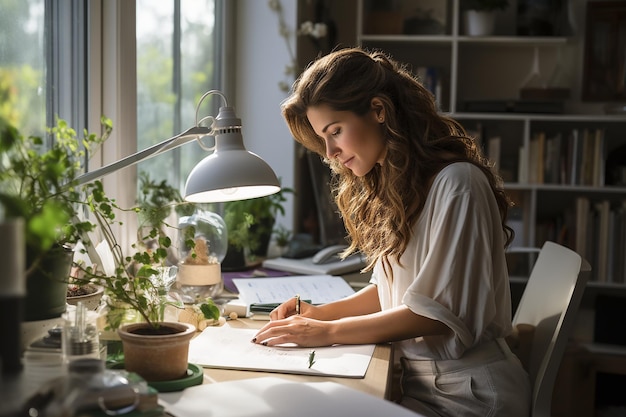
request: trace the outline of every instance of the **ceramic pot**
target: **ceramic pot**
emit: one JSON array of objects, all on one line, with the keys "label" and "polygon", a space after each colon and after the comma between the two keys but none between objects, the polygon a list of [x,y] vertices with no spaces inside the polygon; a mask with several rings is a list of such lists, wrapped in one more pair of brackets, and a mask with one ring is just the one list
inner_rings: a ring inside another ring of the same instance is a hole
[{"label": "ceramic pot", "polygon": [[231,245],[228,248],[226,255],[223,260],[220,268],[224,271],[239,271],[247,269],[245,253],[243,248],[236,247]]},{"label": "ceramic pot", "polygon": [[91,284],[85,285],[86,294],[73,296],[67,295],[67,303],[75,306],[78,302],[82,302],[88,310],[96,310],[100,305],[101,300],[104,292],[104,287]]},{"label": "ceramic pot", "polygon": [[188,368],[188,359],[189,343],[196,330],[194,326],[186,323],[166,322],[161,322],[156,330],[146,323],[135,323],[125,325],[117,330],[122,342],[124,357],[124,367],[129,372],[135,372],[149,382],[177,380],[185,376]]},{"label": "ceramic pot", "polygon": [[[26,286],[27,286],[24,310],[24,321],[34,321],[45,320],[60,317],[66,310],[66,304],[67,284],[69,277],[74,253],[69,247],[55,246],[43,258],[39,266],[26,276]],[[32,262],[27,251],[27,266]]]}]

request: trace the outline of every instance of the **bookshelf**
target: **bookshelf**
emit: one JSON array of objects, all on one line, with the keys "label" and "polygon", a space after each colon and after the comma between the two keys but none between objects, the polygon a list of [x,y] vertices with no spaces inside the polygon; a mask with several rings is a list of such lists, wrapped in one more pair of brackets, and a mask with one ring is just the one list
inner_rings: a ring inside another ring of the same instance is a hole
[{"label": "bookshelf", "polygon": [[[539,247],[547,240],[553,240],[580,252],[595,267],[589,286],[626,288],[626,166],[626,114],[611,114],[605,110],[616,103],[582,101],[583,58],[585,47],[585,22],[586,0],[571,0],[571,9],[563,10],[555,26],[555,36],[516,36],[516,1],[511,1],[508,9],[497,14],[495,33],[491,36],[466,36],[460,1],[398,0],[388,3],[389,7],[381,9],[381,2],[358,0],[357,5],[356,33],[357,43],[366,47],[383,49],[400,61],[408,63],[434,94],[441,109],[459,121],[480,140],[490,159],[495,162],[515,205],[510,217],[511,226],[517,231],[514,246]],[[416,20],[425,24],[423,31],[407,24]]]}]

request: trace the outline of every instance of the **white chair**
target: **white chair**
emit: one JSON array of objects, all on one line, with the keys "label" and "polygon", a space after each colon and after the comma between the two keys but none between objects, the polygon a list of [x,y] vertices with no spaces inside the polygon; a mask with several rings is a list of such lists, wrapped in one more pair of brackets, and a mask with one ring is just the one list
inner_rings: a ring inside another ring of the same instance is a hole
[{"label": "white chair", "polygon": [[520,333],[525,332],[533,336],[528,342],[527,358],[520,358],[526,367],[530,377],[532,390],[532,417],[550,417],[553,388],[566,345],[572,332],[576,314],[580,304],[588,276],[591,269],[588,263],[575,252],[563,246],[548,241],[544,244],[534,265],[513,319],[513,325]]}]

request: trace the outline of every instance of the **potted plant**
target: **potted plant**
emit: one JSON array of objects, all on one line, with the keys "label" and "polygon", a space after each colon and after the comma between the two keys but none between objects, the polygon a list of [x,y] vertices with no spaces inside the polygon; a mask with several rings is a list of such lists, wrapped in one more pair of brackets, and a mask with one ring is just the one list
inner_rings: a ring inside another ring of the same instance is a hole
[{"label": "potted plant", "polygon": [[[184,309],[183,303],[169,295],[169,290],[176,278],[176,260],[168,260],[173,252],[172,242],[167,229],[173,227],[166,220],[173,208],[177,207],[182,212],[184,207],[192,204],[180,202],[179,194],[165,182],[155,183],[145,175],[141,175],[142,190],[138,205],[130,210],[137,213],[140,218],[138,240],[132,245],[130,254],[125,253],[112,232],[110,219],[115,219],[115,210],[123,210],[109,200],[109,204],[104,205],[90,200],[90,209],[108,243],[114,263],[114,270],[107,273],[90,266],[81,266],[83,280],[103,286],[107,297],[107,329],[116,331],[122,341],[125,370],[139,374],[148,381],[162,381],[173,380],[183,377],[187,371],[187,358],[189,342],[197,330],[192,324],[165,320],[165,309],[169,305]],[[128,313],[136,314],[137,322],[127,323]],[[219,310],[215,309],[210,312],[215,315],[219,318]]]},{"label": "potted plant", "polygon": [[0,120],[0,201],[7,218],[24,218],[27,263],[25,273],[27,289],[24,312],[25,321],[45,320],[58,317],[65,311],[67,284],[73,257],[72,247],[94,229],[94,224],[83,218],[84,195],[90,195],[97,184],[88,184],[79,188],[76,179],[84,172],[83,163],[93,149],[99,146],[110,134],[112,127],[111,121],[103,116],[101,120],[103,131],[101,136],[84,132],[83,138],[79,139],[76,132],[63,120],[57,120],[56,126],[47,129],[48,135],[54,137],[51,146],[46,147],[43,138],[34,136],[25,137],[14,127]]},{"label": "potted plant", "polygon": [[467,35],[472,36],[488,36],[493,34],[495,25],[496,10],[505,10],[509,4],[509,0],[461,0],[461,7],[464,12],[465,22],[465,30]]},{"label": "potted plant", "polygon": [[[109,299],[108,323],[110,328],[116,329],[123,345],[124,367],[128,372],[135,372],[148,381],[166,381],[179,379],[186,375],[189,343],[200,323],[204,326],[219,323],[220,311],[211,298],[198,303],[197,307],[203,316],[202,321],[197,314],[192,320],[181,317],[175,321],[166,321],[164,315],[166,306],[172,305],[184,312],[186,307],[180,299],[172,298],[169,294],[169,290],[176,278],[176,266],[168,266],[168,254],[172,246],[172,241],[166,233],[159,237],[159,231],[164,232],[164,222],[145,229],[139,242],[133,246],[134,254],[125,256],[112,235],[109,236],[116,267],[113,274],[105,276],[89,267],[85,268],[85,278],[92,282],[96,282],[103,286]],[[137,323],[124,323],[124,319],[130,310],[141,318]],[[202,251],[201,244],[196,247],[196,240],[186,242],[193,250]],[[101,225],[110,234],[110,225],[105,222]],[[95,213],[98,219],[100,214],[96,208]],[[196,305],[188,308],[195,309]]]},{"label": "potted plant", "polygon": [[288,229],[283,225],[279,225],[278,227],[274,229],[274,233],[276,244],[279,250],[279,256],[285,253],[292,237],[292,231]]},{"label": "potted plant", "polygon": [[67,304],[76,305],[80,302],[85,305],[88,310],[96,310],[100,305],[102,297],[104,293],[104,288],[101,286],[90,284],[82,285],[75,282],[74,283],[70,277],[70,281],[67,286],[66,296]]},{"label": "potted plant", "polygon": [[[281,187],[281,191],[268,196],[225,203],[224,210],[224,220],[227,227],[229,248],[223,266],[228,269],[245,268],[245,250],[249,257],[252,261],[258,257],[266,257],[270,240],[274,230],[276,217],[280,214],[284,215],[285,211],[283,203],[287,200],[284,194],[295,192],[290,188]],[[233,265],[226,263],[233,253],[239,253],[239,263]]]},{"label": "potted plant", "polygon": [[[104,287],[107,301],[106,329],[115,331],[121,340],[123,348],[124,368],[130,372],[135,372],[148,381],[165,381],[178,379],[186,375],[189,342],[197,330],[193,324],[164,319],[166,307],[172,305],[182,310],[184,306],[181,300],[171,297],[169,290],[176,278],[176,267],[167,260],[172,250],[172,241],[167,232],[167,228],[175,228],[166,222],[164,213],[176,206],[188,204],[174,201],[161,207],[161,215],[151,217],[145,201],[140,198],[140,204],[130,210],[143,219],[152,218],[149,222],[140,223],[137,242],[131,246],[130,253],[125,253],[112,232],[111,219],[115,219],[115,211],[122,209],[109,200],[106,206],[90,200],[90,209],[108,243],[114,263],[114,271],[103,272],[100,268],[80,265],[83,282],[95,283]],[[154,202],[149,195],[154,192],[162,196],[170,192],[169,186],[164,182],[144,195]],[[215,321],[220,317],[219,308],[206,310]],[[154,184],[145,176],[143,184]],[[136,316],[136,320],[128,320],[130,315]],[[211,300],[206,300],[209,304],[214,305]]]},{"label": "potted plant", "polygon": [[246,208],[242,201],[225,202],[224,216],[224,220],[227,230],[227,251],[222,263],[222,269],[226,271],[240,270],[246,268],[246,262],[245,249],[256,244],[250,240],[250,227],[255,221],[254,216],[246,210]]}]

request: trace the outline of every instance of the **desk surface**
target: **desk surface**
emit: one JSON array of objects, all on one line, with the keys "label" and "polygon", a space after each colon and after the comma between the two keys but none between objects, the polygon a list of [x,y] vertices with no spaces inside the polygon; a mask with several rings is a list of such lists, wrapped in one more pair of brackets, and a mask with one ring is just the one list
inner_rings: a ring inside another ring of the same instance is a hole
[{"label": "desk surface", "polygon": [[[391,346],[387,344],[376,345],[373,356],[364,378],[349,378],[314,376],[308,375],[280,374],[280,377],[291,380],[304,382],[323,381],[332,381],[346,386],[375,396],[379,398],[389,398],[390,390],[392,365],[392,353]],[[275,376],[279,374],[264,372],[218,369],[204,368],[205,383],[212,383],[260,377]],[[265,322],[256,320],[244,319],[238,319],[227,322],[233,327],[244,328],[260,328]]]}]

